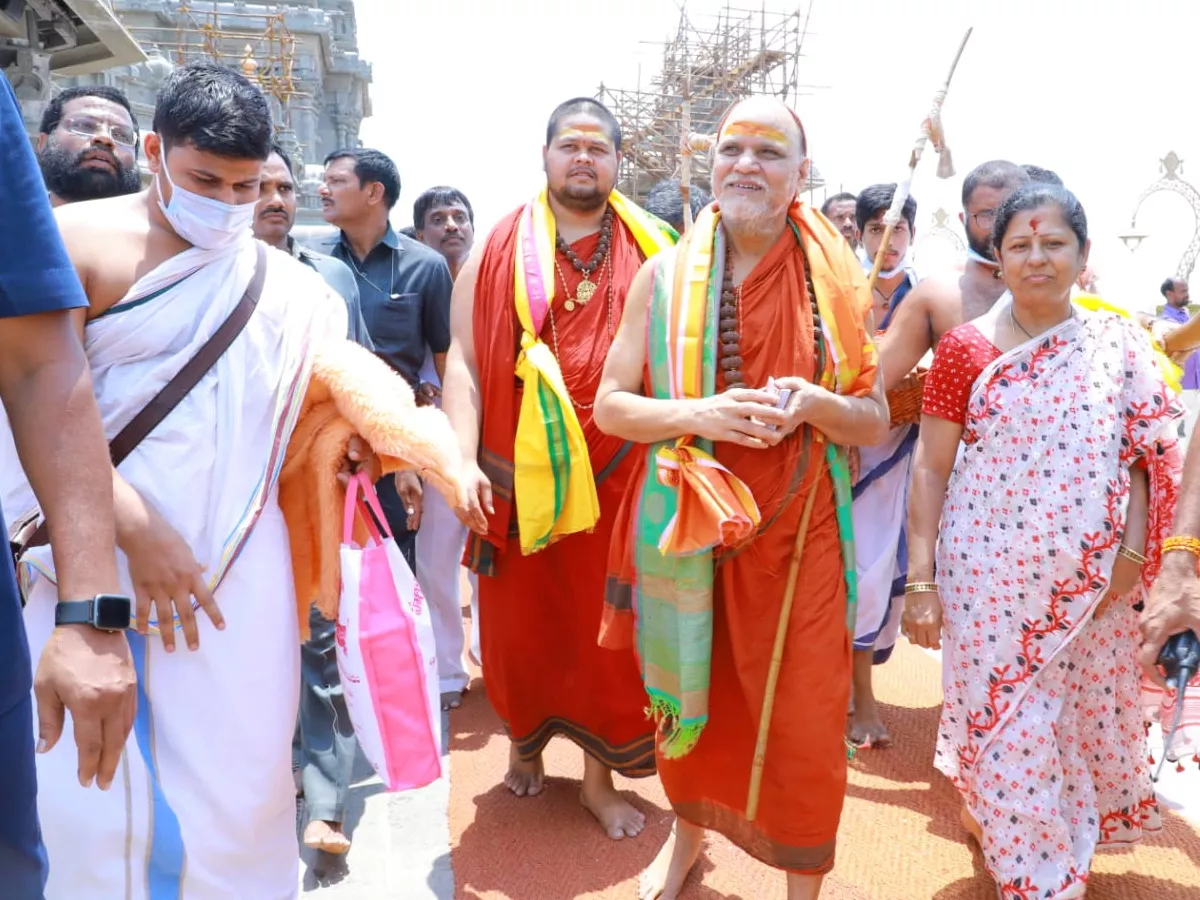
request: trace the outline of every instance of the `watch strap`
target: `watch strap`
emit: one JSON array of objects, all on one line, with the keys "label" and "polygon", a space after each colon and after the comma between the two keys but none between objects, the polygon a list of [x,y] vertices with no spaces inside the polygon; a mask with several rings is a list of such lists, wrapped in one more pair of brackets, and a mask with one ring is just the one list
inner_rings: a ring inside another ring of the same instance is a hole
[{"label": "watch strap", "polygon": [[55,626],[72,625],[93,625],[94,599],[66,601],[59,601],[56,606],[55,613]]}]

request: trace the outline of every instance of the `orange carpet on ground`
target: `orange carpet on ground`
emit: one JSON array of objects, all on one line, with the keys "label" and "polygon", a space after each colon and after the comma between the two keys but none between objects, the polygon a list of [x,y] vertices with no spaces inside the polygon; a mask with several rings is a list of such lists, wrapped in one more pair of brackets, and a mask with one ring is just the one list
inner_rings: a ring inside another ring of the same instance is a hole
[{"label": "orange carpet on ground", "polygon": [[[650,863],[669,831],[672,818],[658,779],[620,780],[618,786],[647,814],[647,829],[639,839],[611,843],[577,801],[577,780],[582,776],[582,753],[564,740],[554,740],[546,751],[547,788],[540,797],[517,799],[502,786],[509,744],[486,696],[486,684],[477,678],[461,709],[451,714],[451,794],[449,811],[456,896],[462,900],[635,900],[638,873]],[[861,751],[853,762],[839,837],[837,865],[822,894],[822,900],[995,900],[996,893],[985,873],[979,851],[968,844],[958,820],[958,799],[951,785],[931,766],[941,693],[939,663],[903,642],[887,665],[876,670],[877,690],[896,743],[894,749]],[[1200,895],[1200,832],[1164,810],[1165,832],[1133,849],[1101,852],[1094,866],[1088,900],[1193,900]],[[771,900],[784,897],[783,876],[752,861],[720,837],[710,837],[683,900]]]}]

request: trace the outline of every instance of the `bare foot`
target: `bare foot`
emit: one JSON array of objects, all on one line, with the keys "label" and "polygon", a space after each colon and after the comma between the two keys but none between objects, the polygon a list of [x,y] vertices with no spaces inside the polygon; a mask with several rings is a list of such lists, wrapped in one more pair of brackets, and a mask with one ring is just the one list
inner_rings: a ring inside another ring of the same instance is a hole
[{"label": "bare foot", "polygon": [[584,775],[579,796],[581,804],[595,816],[608,836],[615,841],[627,837],[637,837],[645,827],[645,816],[618,794],[613,784],[611,771],[599,761],[585,754]]},{"label": "bare foot", "polygon": [[611,783],[605,786],[590,786],[585,782],[581,788],[579,796],[581,805],[594,815],[608,836],[615,841],[628,837],[635,837],[641,833],[645,826],[645,815],[619,795]]},{"label": "bare foot", "polygon": [[964,803],[960,810],[960,821],[969,834],[978,844],[982,845],[982,828],[970,812]]},{"label": "bare foot", "polygon": [[689,874],[697,861],[703,842],[704,830],[693,825],[676,820],[669,837],[651,865],[640,875],[638,900],[676,900]]},{"label": "bare foot", "polygon": [[864,748],[886,749],[892,747],[892,738],[879,716],[878,710],[873,701],[869,703],[860,702],[851,714],[847,723],[847,738],[855,747]]},{"label": "bare foot", "polygon": [[884,749],[892,746],[892,739],[880,717],[873,692],[873,650],[855,650],[853,654],[853,685],[851,709],[846,728],[847,739],[854,747]]},{"label": "bare foot", "polygon": [[505,784],[513,794],[519,797],[539,795],[543,789],[544,771],[542,758],[540,754],[532,761],[521,761],[515,744],[510,744],[510,756],[509,769],[504,779]]},{"label": "bare foot", "polygon": [[347,854],[351,846],[350,839],[341,831],[341,823],[321,820],[314,820],[309,822],[304,831],[303,840],[306,847],[335,855],[342,855]]}]

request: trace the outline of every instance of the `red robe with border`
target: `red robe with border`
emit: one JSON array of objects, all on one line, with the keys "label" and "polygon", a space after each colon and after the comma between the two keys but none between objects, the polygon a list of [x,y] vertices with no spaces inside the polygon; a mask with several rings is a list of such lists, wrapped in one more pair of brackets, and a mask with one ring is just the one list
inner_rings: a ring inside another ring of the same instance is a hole
[{"label": "red robe with border", "polygon": [[[600,518],[593,532],[569,535],[537,553],[523,557],[519,546],[513,490],[513,451],[523,384],[514,374],[520,331],[514,304],[514,248],[519,209],[504,218],[489,234],[475,288],[473,323],[482,411],[479,463],[492,483],[495,509],[486,538],[471,534],[464,562],[478,574],[480,631],[488,694],[523,759],[533,759],[555,734],[563,734],[610,768],[632,778],[655,773],[654,726],[646,714],[646,698],[634,653],[600,648],[597,637],[604,601],[607,556],[614,521],[637,455],[625,441],[601,433],[592,420],[592,407],[609,347],[623,311],[627,290],[643,259],[632,233],[614,216],[610,257],[590,276],[598,290],[588,303],[569,312],[564,305],[583,279],[561,252],[556,252],[555,298],[540,337],[556,355],[586,439],[600,503]],[[599,242],[598,232],[571,245],[580,260],[590,260]]]}]

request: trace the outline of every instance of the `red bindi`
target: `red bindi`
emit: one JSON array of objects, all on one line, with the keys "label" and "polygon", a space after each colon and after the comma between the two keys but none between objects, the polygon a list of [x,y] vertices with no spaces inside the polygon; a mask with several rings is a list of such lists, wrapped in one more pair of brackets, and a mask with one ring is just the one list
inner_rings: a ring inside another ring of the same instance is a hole
[{"label": "red bindi", "polygon": [[1036,216],[1030,219],[1030,224],[1031,228],[1034,234],[1037,234],[1039,223],[1040,225],[1040,221]]}]

